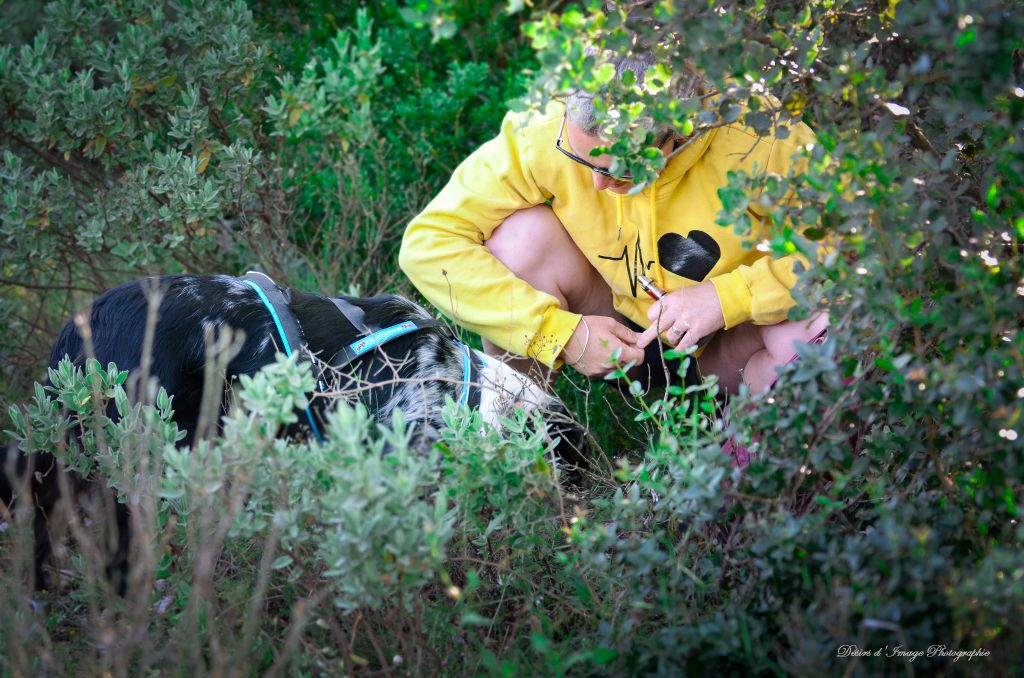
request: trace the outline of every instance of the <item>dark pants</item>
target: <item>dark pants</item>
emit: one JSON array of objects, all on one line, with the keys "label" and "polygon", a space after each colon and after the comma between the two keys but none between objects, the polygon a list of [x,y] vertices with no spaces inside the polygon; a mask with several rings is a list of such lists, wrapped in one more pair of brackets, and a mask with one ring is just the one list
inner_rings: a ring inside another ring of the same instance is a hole
[{"label": "dark pants", "polygon": [[[682,362],[681,358],[667,359],[661,353],[668,349],[658,339],[646,346],[644,364],[634,367],[629,374],[634,380],[638,380],[643,385],[644,389],[664,387],[673,384],[687,386],[699,384],[702,380],[697,365],[696,359],[691,357],[685,376],[680,378],[679,372]],[[631,321],[627,320],[628,326],[639,334],[645,330]]]}]

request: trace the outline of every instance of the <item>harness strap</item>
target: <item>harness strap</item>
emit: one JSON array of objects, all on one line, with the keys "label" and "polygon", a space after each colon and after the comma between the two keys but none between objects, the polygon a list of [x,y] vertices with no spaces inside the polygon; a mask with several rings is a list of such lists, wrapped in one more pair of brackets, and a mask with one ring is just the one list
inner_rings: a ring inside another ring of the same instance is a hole
[{"label": "harness strap", "polygon": [[[286,356],[291,357],[293,353],[301,348],[301,336],[297,322],[294,317],[288,310],[288,301],[272,279],[262,273],[250,270],[242,279],[244,283],[253,289],[269,312],[277,329]],[[315,422],[309,406],[307,405],[305,413],[311,428],[318,440],[322,443],[324,439]],[[303,353],[299,359],[305,361],[306,357]],[[321,380],[321,389],[323,384]]]},{"label": "harness strap", "polygon": [[[434,319],[417,319],[408,320],[374,332],[355,341],[342,349],[343,357],[339,361],[331,360],[336,370],[348,365],[363,355],[399,337],[424,328],[443,325]],[[463,359],[462,389],[458,401],[460,405],[475,408],[479,407],[481,395],[479,388],[473,388],[473,384],[479,383],[479,372],[472,358],[472,353],[470,347],[455,339],[451,340],[460,348]]]},{"label": "harness strap", "polygon": [[360,333],[369,334],[370,330],[365,324],[364,319],[365,315],[363,309],[351,303],[344,299],[331,297],[331,300],[336,307],[355,329]]},{"label": "harness strap", "polygon": [[454,341],[460,348],[463,355],[463,381],[461,394],[459,400],[459,404],[463,406],[469,406],[471,384],[474,383],[473,376],[473,363],[470,348],[465,344],[457,340]]},{"label": "harness strap", "polygon": [[[440,326],[439,322],[431,318],[415,318],[372,332],[365,323],[365,314],[361,308],[343,299],[330,298],[336,307],[356,330],[366,334],[338,351],[342,358],[336,361],[337,355],[331,358],[332,368],[340,370],[367,353],[399,337],[421,329]],[[307,353],[302,350],[301,334],[295,317],[288,309],[289,300],[268,275],[256,271],[249,271],[242,279],[258,296],[270,314],[282,343],[285,355],[289,358],[295,351],[301,351],[299,360],[308,361]],[[471,385],[477,382],[477,375],[470,348],[458,340],[452,340],[460,347],[463,357],[463,371],[462,388],[459,400],[460,405],[474,407],[479,406],[480,396],[479,389],[473,389]],[[305,412],[311,428],[319,441],[323,442],[324,438],[315,423],[311,410],[307,405]],[[326,391],[326,385],[321,377],[318,382],[321,391]]]},{"label": "harness strap", "polygon": [[424,328],[435,327],[441,325],[435,319],[411,319],[373,332],[354,341],[339,351],[340,361],[337,355],[330,361],[335,369],[342,369],[366,353],[404,335]]},{"label": "harness strap", "polygon": [[243,276],[242,280],[255,291],[269,311],[273,319],[282,342],[285,354],[289,356],[301,346],[301,333],[295,317],[288,311],[289,300],[269,276],[257,271],[249,271]]}]

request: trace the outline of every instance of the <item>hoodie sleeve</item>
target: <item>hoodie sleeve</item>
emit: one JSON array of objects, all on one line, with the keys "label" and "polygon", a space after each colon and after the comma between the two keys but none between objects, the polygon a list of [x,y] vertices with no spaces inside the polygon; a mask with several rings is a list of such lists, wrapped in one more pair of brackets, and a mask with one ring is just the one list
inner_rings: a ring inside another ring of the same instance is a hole
[{"label": "hoodie sleeve", "polygon": [[775,324],[787,318],[788,311],[794,304],[790,291],[799,276],[792,271],[793,263],[803,258],[796,254],[776,259],[766,256],[759,259],[750,265],[742,265],[733,271],[711,279],[719,296],[727,329],[749,321],[759,325]]},{"label": "hoodie sleeve", "polygon": [[[789,310],[795,303],[790,293],[799,276],[793,270],[795,263],[800,261],[806,268],[808,261],[801,253],[775,258],[767,254],[748,265],[741,265],[733,271],[711,278],[721,302],[726,330],[748,321],[761,325],[775,324],[786,319]],[[766,165],[767,172],[783,176],[790,174],[794,163],[804,164],[803,160],[791,158],[803,145],[814,141],[813,132],[804,124],[794,127],[792,139],[785,142],[774,142],[769,152]],[[754,223],[754,238],[765,238],[768,230],[762,224],[769,214],[758,207],[755,201],[751,201],[750,210]],[[793,200],[792,191],[785,200]]]},{"label": "hoodie sleeve", "polygon": [[530,356],[549,366],[560,366],[559,353],[577,326],[580,316],[561,309],[556,297],[537,290],[513,274],[482,244],[509,215],[518,210],[542,204],[552,196],[538,185],[530,169],[532,150],[522,114],[507,114],[498,136],[483,145],[458,166],[448,184],[406,228],[399,256],[400,267],[428,301],[452,319],[514,354]]}]

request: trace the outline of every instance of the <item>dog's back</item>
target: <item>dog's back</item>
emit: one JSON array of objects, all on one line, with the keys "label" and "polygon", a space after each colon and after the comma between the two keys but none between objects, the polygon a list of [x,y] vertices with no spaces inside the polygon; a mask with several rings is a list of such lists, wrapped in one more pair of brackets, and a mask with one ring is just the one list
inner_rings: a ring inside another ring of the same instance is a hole
[{"label": "dog's back", "polygon": [[[147,327],[152,322],[150,376],[174,397],[175,421],[188,435],[188,443],[197,426],[202,398],[208,329],[214,334],[227,326],[245,331],[250,335],[231,367],[235,372],[253,373],[273,358],[273,344],[261,347],[260,335],[268,328],[260,315],[261,305],[234,277],[170,275],[126,283],[102,294],[93,303],[84,322],[68,321],[55,339],[48,366],[55,369],[66,357],[80,368],[88,357],[95,357],[104,367],[111,362],[134,376],[127,384],[130,393],[140,387],[137,379],[146,341]],[[35,510],[35,586],[46,586],[44,567],[52,550],[47,525],[62,498],[55,456],[43,450],[28,456],[19,453],[15,446],[0,447],[0,501],[11,509],[25,497]],[[117,504],[115,519],[118,527],[107,572],[122,591],[125,584],[128,530],[124,505]],[[83,486],[83,479],[70,475],[67,482],[74,491]],[[109,416],[116,415],[111,402]]]},{"label": "dog's back", "polygon": [[[15,444],[11,443],[0,448],[0,501],[9,511],[13,511],[17,501],[34,506],[34,578],[36,586],[42,588],[47,584],[44,568],[52,550],[47,524],[57,510],[57,505],[62,496],[57,476],[57,460],[51,452],[37,451],[31,455],[21,454]],[[69,320],[58,334],[51,351],[48,367],[55,368],[66,355],[79,365],[83,362],[85,353],[84,342],[73,320]],[[123,296],[125,285],[105,294],[99,298]],[[74,492],[81,484],[81,479],[72,476],[68,478],[68,484]]]}]

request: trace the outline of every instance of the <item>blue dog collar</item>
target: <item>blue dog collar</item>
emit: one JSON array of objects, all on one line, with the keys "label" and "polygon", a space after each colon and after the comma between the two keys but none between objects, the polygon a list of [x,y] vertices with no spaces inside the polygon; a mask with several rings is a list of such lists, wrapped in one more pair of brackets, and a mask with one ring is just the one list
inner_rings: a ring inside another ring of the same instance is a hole
[{"label": "blue dog collar", "polygon": [[459,402],[461,406],[468,406],[469,402],[470,388],[472,373],[472,365],[470,349],[467,345],[455,339],[455,343],[462,349],[463,357],[463,365],[464,369],[462,390]]},{"label": "blue dog collar", "polygon": [[[352,360],[396,338],[420,329],[423,325],[413,321],[406,321],[374,332],[350,344],[347,348],[347,352]],[[472,368],[471,349],[460,341],[454,340],[461,350],[463,358],[463,368],[462,389],[459,400],[459,405],[468,406],[470,397],[472,378]]]},{"label": "blue dog collar", "polygon": [[404,321],[404,322],[379,330],[357,340],[353,342],[349,345],[349,349],[352,353],[353,357],[357,357],[400,336],[415,331],[421,327],[414,322],[410,321]]}]

